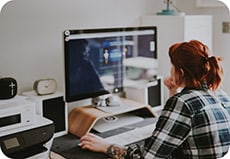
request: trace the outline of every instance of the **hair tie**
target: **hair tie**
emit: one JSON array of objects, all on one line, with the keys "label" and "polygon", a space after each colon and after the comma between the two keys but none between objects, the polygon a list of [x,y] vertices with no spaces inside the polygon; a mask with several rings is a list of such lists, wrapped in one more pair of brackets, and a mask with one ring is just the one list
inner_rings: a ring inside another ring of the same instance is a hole
[{"label": "hair tie", "polygon": [[204,56],[203,61],[204,64],[208,62],[209,61],[209,57],[205,57]]}]

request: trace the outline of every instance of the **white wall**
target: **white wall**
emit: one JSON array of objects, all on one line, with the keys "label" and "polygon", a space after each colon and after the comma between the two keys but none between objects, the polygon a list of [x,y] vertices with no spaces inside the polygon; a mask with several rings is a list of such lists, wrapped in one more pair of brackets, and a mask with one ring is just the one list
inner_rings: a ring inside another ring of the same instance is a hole
[{"label": "white wall", "polygon": [[135,26],[139,25],[139,19],[140,15],[148,13],[153,10],[157,10],[157,7],[162,7],[163,3],[162,1],[156,2],[150,0],[72,0],[56,1],[58,0],[15,0],[5,5],[0,16],[0,75],[14,77],[18,81],[19,87],[19,92],[32,89],[33,83],[36,79],[51,77],[57,80],[59,89],[62,90],[64,81],[64,69],[62,33],[66,29],[91,28],[106,27],[129,26]]},{"label": "white wall", "polygon": [[[64,77],[63,45],[62,38],[62,34],[65,29],[92,28],[127,26],[136,26],[140,24],[140,16],[142,15],[153,14],[165,8],[164,0],[79,0],[66,0],[62,1],[52,0],[14,0],[6,5],[3,9],[0,15],[0,75],[13,77],[17,79],[19,86],[19,92],[32,89],[33,83],[36,79],[51,77],[57,79],[59,91],[63,89]],[[229,21],[229,15],[226,8],[210,8],[200,9],[195,6],[195,0],[175,0],[177,7],[189,14],[212,14],[214,17],[214,38],[213,49],[215,53],[224,57],[227,62],[230,57],[228,54],[230,39],[230,34],[221,34],[221,25],[222,21]],[[230,94],[230,85],[225,84],[227,90]],[[226,75],[225,80],[230,80],[230,75]],[[225,63],[228,67],[229,63]],[[226,74],[228,70],[226,68]]]}]

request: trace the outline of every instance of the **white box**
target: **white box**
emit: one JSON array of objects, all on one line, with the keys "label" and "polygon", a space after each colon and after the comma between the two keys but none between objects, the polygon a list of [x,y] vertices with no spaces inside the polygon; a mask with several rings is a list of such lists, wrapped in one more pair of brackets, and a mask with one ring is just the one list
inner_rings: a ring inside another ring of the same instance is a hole
[{"label": "white box", "polygon": [[126,97],[128,99],[129,99],[142,103],[149,105],[154,109],[158,108],[162,108],[163,104],[163,86],[162,77],[157,77],[157,78],[148,82],[141,84],[140,84],[133,86],[125,87]]}]

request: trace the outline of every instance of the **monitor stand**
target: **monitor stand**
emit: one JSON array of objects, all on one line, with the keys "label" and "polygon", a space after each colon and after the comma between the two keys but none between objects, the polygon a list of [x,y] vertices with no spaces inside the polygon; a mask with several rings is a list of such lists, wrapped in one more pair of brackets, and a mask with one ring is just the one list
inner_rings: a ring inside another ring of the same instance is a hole
[{"label": "monitor stand", "polygon": [[[103,109],[104,108],[108,109],[107,111],[101,109],[102,107],[97,107],[93,106],[92,105],[79,107],[79,106],[75,108],[69,113],[68,118],[68,126],[69,132],[79,137],[80,137],[91,131],[96,123],[101,119],[105,118],[106,117],[116,116],[122,114],[134,112],[138,112],[136,113],[141,115],[138,116],[145,117],[154,117],[158,116],[154,113],[149,105],[147,105],[123,98],[121,98],[121,105],[116,107],[117,106],[111,106],[103,107]],[[108,111],[109,107],[113,109],[113,111]],[[114,110],[113,108],[117,108],[115,109]]]}]

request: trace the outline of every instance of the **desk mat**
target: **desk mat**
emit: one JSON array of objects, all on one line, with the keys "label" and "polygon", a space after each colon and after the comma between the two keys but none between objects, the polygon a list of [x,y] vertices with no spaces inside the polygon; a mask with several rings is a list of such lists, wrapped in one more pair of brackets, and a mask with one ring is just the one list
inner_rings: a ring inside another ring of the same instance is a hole
[{"label": "desk mat", "polygon": [[[86,150],[81,149],[78,145],[80,141],[79,142],[79,137],[77,137],[74,135],[69,133],[65,135],[55,138],[52,145],[51,150],[52,151],[62,156],[67,159],[106,159],[109,157],[104,154],[102,153],[97,153]],[[142,122],[130,125],[129,126],[120,128],[106,132],[102,133],[98,133],[94,131],[91,131],[94,133],[99,136],[103,137],[103,138],[115,135],[135,128],[136,127],[140,127],[148,125],[154,122],[156,122],[156,118],[145,118]],[[137,143],[142,143],[145,141],[141,141]]]},{"label": "desk mat", "polygon": [[79,138],[71,134],[67,134],[67,135],[62,136],[54,139],[54,141],[51,150],[52,151],[58,154],[67,159],[107,159],[107,157],[105,154],[101,153],[97,153],[86,150],[81,149],[78,145],[79,143]]}]

